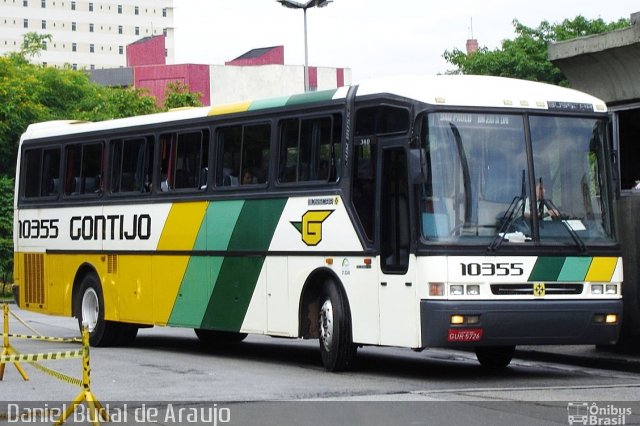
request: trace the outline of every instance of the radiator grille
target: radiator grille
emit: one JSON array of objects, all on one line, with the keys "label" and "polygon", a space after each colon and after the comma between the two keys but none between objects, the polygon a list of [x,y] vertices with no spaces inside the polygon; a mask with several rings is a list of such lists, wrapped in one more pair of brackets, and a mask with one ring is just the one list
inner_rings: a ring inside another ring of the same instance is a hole
[{"label": "radiator grille", "polygon": [[[534,295],[533,283],[522,283],[520,284],[492,284],[491,287],[492,294],[501,296],[512,295]],[[583,283],[545,283],[545,291],[546,295],[578,295],[582,294],[583,288]]]},{"label": "radiator grille", "polygon": [[107,264],[108,270],[106,271],[110,274],[117,274],[118,268],[118,259],[117,255],[108,255],[107,258]]},{"label": "radiator grille", "polygon": [[32,253],[28,254],[24,254],[25,280],[25,304],[33,304],[44,305],[45,301],[44,270],[44,254]]}]

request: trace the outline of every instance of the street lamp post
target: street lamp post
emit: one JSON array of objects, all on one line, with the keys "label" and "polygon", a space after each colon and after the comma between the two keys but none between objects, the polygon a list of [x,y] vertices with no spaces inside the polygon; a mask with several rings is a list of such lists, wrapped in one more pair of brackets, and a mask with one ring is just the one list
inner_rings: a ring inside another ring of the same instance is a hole
[{"label": "street lamp post", "polygon": [[304,43],[305,53],[304,76],[304,88],[305,92],[309,91],[308,53],[307,30],[307,9],[314,7],[325,7],[334,0],[309,0],[303,3],[291,0],[275,0],[285,7],[295,9],[302,9],[304,16]]}]

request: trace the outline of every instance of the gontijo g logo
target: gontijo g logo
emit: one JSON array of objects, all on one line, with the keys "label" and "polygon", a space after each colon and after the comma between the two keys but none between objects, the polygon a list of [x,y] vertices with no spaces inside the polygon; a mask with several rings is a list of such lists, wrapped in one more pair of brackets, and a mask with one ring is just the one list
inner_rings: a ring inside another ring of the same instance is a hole
[{"label": "gontijo g logo", "polygon": [[303,214],[301,222],[291,222],[292,225],[300,232],[304,243],[309,246],[317,246],[322,240],[322,224],[333,212],[333,210],[309,210]]}]

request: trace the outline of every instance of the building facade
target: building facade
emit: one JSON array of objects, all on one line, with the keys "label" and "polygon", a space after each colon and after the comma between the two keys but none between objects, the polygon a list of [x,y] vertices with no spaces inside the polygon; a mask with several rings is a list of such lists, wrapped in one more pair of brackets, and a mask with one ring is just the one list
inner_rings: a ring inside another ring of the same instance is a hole
[{"label": "building facade", "polygon": [[127,65],[126,46],[145,37],[165,35],[165,63],[173,63],[174,53],[173,0],[0,0],[0,54],[19,50],[25,33],[50,34],[52,37],[39,57],[33,59],[34,63],[57,67],[68,65],[75,69],[95,69],[123,67]]},{"label": "building facade", "polygon": [[[222,65],[194,64],[166,64],[162,55],[164,36],[154,36],[139,40],[126,48],[127,68],[97,69],[90,72],[91,80],[97,83],[110,86],[130,86],[147,89],[151,95],[156,98],[158,105],[163,105],[167,83],[178,82],[188,85],[191,92],[200,93],[202,105],[219,105],[258,99],[279,97],[304,92],[304,65],[284,65],[284,46],[277,46],[254,49]],[[310,91],[330,90],[351,84],[351,68],[342,68],[309,66]]]}]

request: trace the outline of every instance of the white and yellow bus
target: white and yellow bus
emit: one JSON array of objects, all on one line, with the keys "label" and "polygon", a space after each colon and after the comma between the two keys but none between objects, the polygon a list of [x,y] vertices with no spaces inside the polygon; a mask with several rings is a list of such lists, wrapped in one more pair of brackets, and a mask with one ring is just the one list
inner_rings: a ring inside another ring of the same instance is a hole
[{"label": "white and yellow bus", "polygon": [[329,370],[349,369],[359,346],[475,348],[480,364],[494,368],[508,365],[518,344],[610,344],[616,341],[620,329],[622,264],[612,221],[611,154],[608,147],[606,106],[599,100],[577,91],[537,83],[489,77],[439,76],[377,80],[335,90],[101,122],[50,122],[31,125],[20,140],[15,197],[15,294],[21,308],[54,315],[75,316],[90,327],[92,345],[124,344],[134,338],[139,327],[160,326],[192,327],[205,342],[239,341],[249,333],[295,338],[318,338],[324,366]]}]

